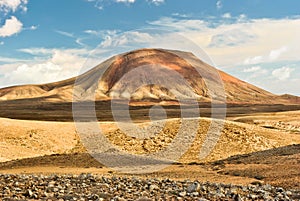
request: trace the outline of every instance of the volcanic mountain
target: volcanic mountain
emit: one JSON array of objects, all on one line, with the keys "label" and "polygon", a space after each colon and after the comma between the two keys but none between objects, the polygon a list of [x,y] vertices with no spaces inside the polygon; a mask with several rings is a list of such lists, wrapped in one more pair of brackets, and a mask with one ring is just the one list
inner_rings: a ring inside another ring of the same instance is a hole
[{"label": "volcanic mountain", "polygon": [[258,104],[272,104],[276,103],[287,104],[291,104],[300,103],[299,98],[290,95],[278,96],[245,82],[234,77],[209,65],[201,60],[191,53],[182,51],[161,49],[141,49],[117,55],[105,61],[83,74],[66,80],[46,84],[14,86],[0,89],[0,100],[33,99],[37,99],[48,102],[70,102],[79,100],[81,96],[90,99],[102,100],[119,99],[127,99],[144,102],[146,101],[151,102],[170,101],[178,99],[194,99],[201,102],[220,101],[224,100],[228,103],[245,104],[243,103]]}]

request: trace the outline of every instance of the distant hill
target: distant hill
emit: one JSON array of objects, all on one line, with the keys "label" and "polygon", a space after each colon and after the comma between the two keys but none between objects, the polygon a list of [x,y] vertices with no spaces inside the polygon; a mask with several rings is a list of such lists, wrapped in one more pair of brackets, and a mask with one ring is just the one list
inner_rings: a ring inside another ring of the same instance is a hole
[{"label": "distant hill", "polygon": [[[196,98],[199,102],[209,102],[212,100],[219,100],[222,95],[220,85],[216,76],[216,72],[223,82],[227,103],[238,104],[300,104],[300,98],[292,95],[286,95],[278,96],[257,87],[232,76],[205,63],[193,55],[192,53],[180,51],[160,49],[139,49],[112,57],[83,74],[73,78],[57,82],[37,85],[27,85],[7,87],[0,90],[0,100],[9,100],[38,98],[40,100],[48,102],[73,102],[73,87],[76,80],[84,92],[95,92],[95,96],[96,100],[110,100],[111,98],[122,99],[130,99],[139,102],[149,102],[172,101],[179,97],[182,99]],[[162,86],[168,82],[168,87]],[[185,80],[184,84],[181,79]]]}]

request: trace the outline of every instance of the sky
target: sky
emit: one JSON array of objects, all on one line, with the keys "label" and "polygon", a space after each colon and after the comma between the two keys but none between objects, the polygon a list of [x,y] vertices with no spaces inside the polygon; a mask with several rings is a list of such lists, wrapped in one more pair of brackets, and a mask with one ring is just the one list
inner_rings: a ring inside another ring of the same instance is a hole
[{"label": "sky", "polygon": [[[149,0],[28,0],[0,0],[0,87],[15,85],[44,83],[66,79],[77,75],[93,67],[98,63],[115,54],[137,48],[148,47],[175,48],[193,52],[201,49],[211,60],[217,68],[250,83],[276,94],[288,94],[300,95],[300,36],[300,1],[295,0]],[[187,45],[191,43],[197,46],[197,49]]]}]

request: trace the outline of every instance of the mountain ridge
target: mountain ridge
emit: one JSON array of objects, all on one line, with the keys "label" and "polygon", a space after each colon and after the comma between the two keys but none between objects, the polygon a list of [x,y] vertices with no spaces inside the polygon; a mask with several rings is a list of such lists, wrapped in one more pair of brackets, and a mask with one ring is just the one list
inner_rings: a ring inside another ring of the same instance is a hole
[{"label": "mountain ridge", "polygon": [[[217,99],[225,94],[227,103],[244,104],[244,103],[263,104],[300,104],[300,98],[292,95],[276,95],[232,76],[207,64],[191,53],[176,50],[154,49],[140,49],[117,55],[105,61],[79,76],[56,82],[43,84],[11,86],[0,89],[0,100],[9,100],[39,98],[44,101],[61,102],[72,102],[74,97],[76,97],[76,93],[73,93],[74,85],[80,85],[84,92],[95,92],[95,100],[130,99],[136,101],[173,101],[177,98],[185,99],[194,98],[201,102],[209,102],[213,99]],[[222,95],[222,86],[225,90]],[[218,82],[219,78],[223,83]]]}]

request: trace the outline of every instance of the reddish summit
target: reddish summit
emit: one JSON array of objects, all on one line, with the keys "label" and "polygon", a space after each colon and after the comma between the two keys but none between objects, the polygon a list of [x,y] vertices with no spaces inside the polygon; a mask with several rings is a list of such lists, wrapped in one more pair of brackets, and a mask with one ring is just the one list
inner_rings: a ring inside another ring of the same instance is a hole
[{"label": "reddish summit", "polygon": [[226,96],[227,103],[231,103],[242,104],[246,103],[261,104],[273,104],[277,103],[286,104],[294,104],[300,102],[298,97],[288,95],[278,96],[245,82],[236,78],[205,63],[191,53],[176,50],[154,49],[140,49],[115,56],[103,62],[82,75],[66,80],[58,82],[38,85],[29,85],[9,87],[0,89],[0,100],[8,100],[38,98],[44,101],[61,102],[69,102],[73,100],[73,88],[75,81],[77,86],[81,87],[81,93],[88,93],[95,94],[96,100],[108,100],[112,98],[121,99],[129,99],[142,102],[161,101],[172,101],[178,98],[183,99],[188,99],[193,98],[199,101],[208,102],[212,100],[222,100],[222,96]]}]

